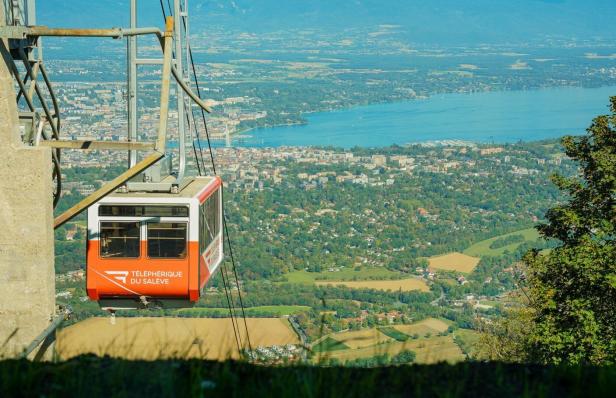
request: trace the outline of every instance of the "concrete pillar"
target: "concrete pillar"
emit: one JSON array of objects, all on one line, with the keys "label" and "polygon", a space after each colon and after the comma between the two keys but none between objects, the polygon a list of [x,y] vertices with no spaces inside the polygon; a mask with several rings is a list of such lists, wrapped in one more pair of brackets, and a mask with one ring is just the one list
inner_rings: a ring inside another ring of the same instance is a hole
[{"label": "concrete pillar", "polygon": [[[7,67],[8,53],[6,43],[0,42],[0,247],[0,357],[15,356],[48,326],[55,310],[54,236],[53,231],[51,152],[49,148],[36,148],[23,146],[19,135],[18,120],[13,79]],[[2,1],[0,7],[0,25],[5,23]]]}]

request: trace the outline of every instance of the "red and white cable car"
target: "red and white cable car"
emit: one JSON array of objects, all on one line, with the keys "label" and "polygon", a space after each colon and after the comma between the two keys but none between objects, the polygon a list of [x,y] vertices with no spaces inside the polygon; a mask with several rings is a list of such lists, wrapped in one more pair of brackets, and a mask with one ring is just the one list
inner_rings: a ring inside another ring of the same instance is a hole
[{"label": "red and white cable car", "polygon": [[222,202],[222,183],[219,177],[196,177],[178,193],[135,192],[111,194],[88,209],[88,228],[86,282],[88,296],[107,309],[132,309],[152,306],[163,308],[192,306],[203,294],[206,284],[218,269],[223,259]]}]

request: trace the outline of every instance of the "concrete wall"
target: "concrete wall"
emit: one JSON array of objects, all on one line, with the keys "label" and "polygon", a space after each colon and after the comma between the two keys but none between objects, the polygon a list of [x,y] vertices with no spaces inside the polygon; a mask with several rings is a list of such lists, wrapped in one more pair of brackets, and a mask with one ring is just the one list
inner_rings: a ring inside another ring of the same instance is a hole
[{"label": "concrete wall", "polygon": [[[13,81],[6,64],[7,51],[4,42],[0,46],[0,111],[0,356],[11,356],[17,354],[48,326],[55,310],[55,290],[54,257],[51,160],[50,148],[35,148],[22,146],[20,139]],[[0,2],[0,24],[4,23],[3,9]]]}]

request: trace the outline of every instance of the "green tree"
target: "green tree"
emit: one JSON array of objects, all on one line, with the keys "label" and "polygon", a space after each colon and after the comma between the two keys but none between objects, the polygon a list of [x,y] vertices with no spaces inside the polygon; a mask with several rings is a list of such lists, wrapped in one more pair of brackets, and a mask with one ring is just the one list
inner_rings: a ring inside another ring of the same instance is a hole
[{"label": "green tree", "polygon": [[528,307],[523,307],[510,310],[502,314],[502,316],[494,321],[479,321],[476,326],[482,333],[470,357],[482,360],[487,360],[504,362],[523,363],[531,360],[529,349],[529,332],[532,328],[529,327],[533,322],[532,314],[534,313],[532,309]]},{"label": "green tree", "polygon": [[552,179],[559,189],[568,195],[568,201],[552,208],[546,214],[547,222],[537,228],[545,238],[557,240],[560,244],[546,255],[535,250],[528,253],[524,259],[527,269],[532,328],[526,342],[530,360],[545,363],[594,364],[616,364],[616,122],[616,97],[611,97],[611,114],[595,118],[584,137],[564,137],[562,141],[566,154],[579,164],[579,175],[567,178],[557,174]]},{"label": "green tree", "polygon": [[405,364],[409,364],[415,361],[416,357],[416,353],[414,351],[408,350],[404,350],[394,356],[391,360],[391,364],[398,365]]}]

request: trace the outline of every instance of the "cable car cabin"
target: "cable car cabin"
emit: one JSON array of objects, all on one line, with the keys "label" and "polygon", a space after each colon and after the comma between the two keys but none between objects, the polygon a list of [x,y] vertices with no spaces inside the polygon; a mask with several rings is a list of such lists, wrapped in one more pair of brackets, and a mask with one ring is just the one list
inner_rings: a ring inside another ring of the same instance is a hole
[{"label": "cable car cabin", "polygon": [[111,194],[88,209],[88,229],[86,282],[88,296],[106,309],[136,309],[150,306],[166,308],[191,306],[203,295],[206,284],[218,269],[223,259],[222,208],[221,181],[218,177],[196,177],[179,194],[135,192]]}]

